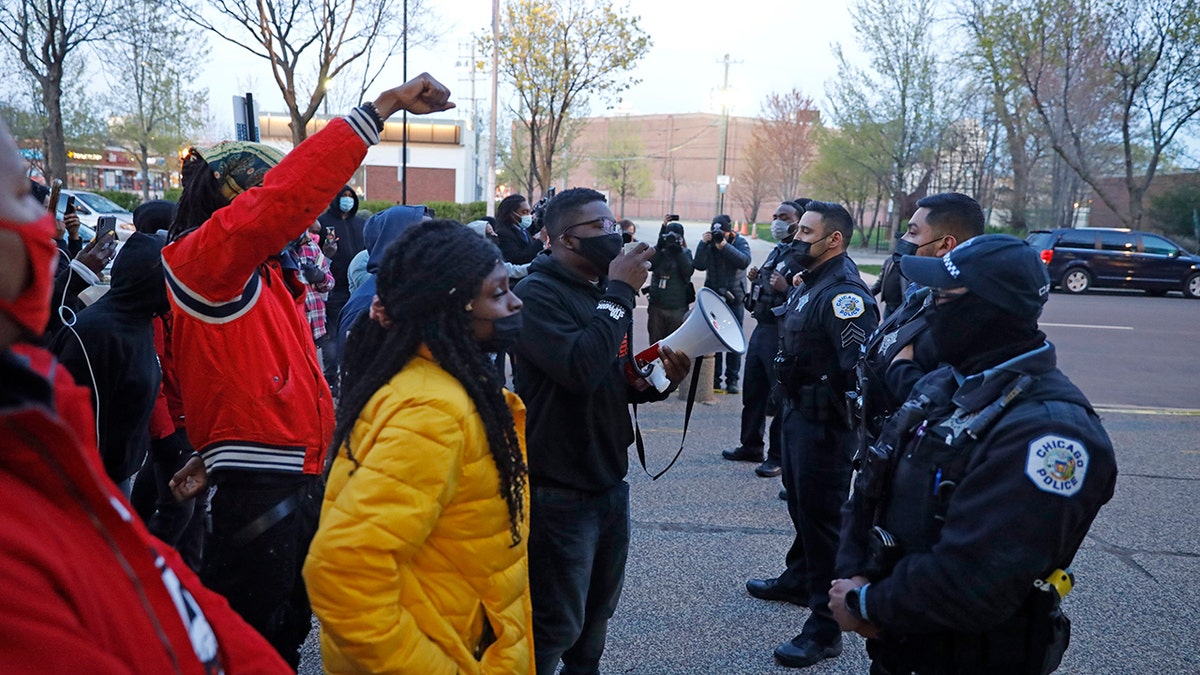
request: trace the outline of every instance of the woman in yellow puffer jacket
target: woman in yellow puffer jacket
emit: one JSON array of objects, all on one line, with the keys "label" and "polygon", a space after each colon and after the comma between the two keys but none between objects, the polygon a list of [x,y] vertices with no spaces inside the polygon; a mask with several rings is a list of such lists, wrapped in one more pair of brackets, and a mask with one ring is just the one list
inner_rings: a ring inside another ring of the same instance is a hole
[{"label": "woman in yellow puffer jacket", "polygon": [[528,501],[524,438],[525,409],[518,396],[504,390],[490,356],[514,340],[520,329],[520,301],[510,290],[497,248],[455,221],[434,221],[415,226],[391,246],[377,272],[377,295],[368,314],[356,323],[347,342],[334,442],[338,452],[330,471],[318,530],[303,569],[311,604],[322,624],[321,645],[325,672],[339,673],[532,673],[533,642],[527,559]]}]

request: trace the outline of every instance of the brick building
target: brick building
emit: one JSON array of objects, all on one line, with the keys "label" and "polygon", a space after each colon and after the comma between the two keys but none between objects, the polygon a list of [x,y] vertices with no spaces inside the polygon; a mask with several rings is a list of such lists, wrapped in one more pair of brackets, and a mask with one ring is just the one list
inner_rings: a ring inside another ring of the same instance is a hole
[{"label": "brick building", "polygon": [[[659,221],[667,213],[677,213],[685,220],[710,220],[717,212],[717,184],[721,115],[709,113],[638,115],[588,118],[570,151],[578,157],[568,158],[574,166],[563,181],[555,183],[561,187],[591,187],[605,192],[607,188],[596,180],[592,158],[604,157],[610,131],[633,134],[640,142],[643,155],[649,163],[653,190],[644,196],[628,199],[624,207],[626,217]],[[726,148],[726,175],[739,176],[757,119],[730,115]],[[727,193],[724,210],[736,219],[740,219],[741,209]],[[617,209],[618,196],[610,193],[610,201]]]},{"label": "brick building", "polygon": [[[1200,185],[1200,171],[1187,171],[1180,173],[1157,173],[1151,183],[1143,201],[1143,209],[1149,210],[1155,196],[1180,188],[1185,185]],[[1115,212],[1106,204],[1093,189],[1088,202],[1083,208],[1091,208],[1084,222],[1091,227],[1110,227],[1119,228],[1126,227]],[[1128,210],[1129,196],[1123,176],[1101,179],[1101,187],[1106,195],[1123,210]],[[1142,228],[1147,229],[1153,226],[1148,218],[1144,218]]]},{"label": "brick building", "polygon": [[[468,202],[473,199],[476,180],[474,150],[465,145],[472,137],[464,132],[464,122],[421,117],[408,120],[408,204],[418,204],[430,201]],[[401,162],[403,123],[398,115],[385,123],[380,143],[368,149],[367,156],[350,183],[365,199],[400,202],[402,197]],[[259,114],[260,135],[263,142],[277,146],[286,151],[292,147],[288,115],[279,113]],[[309,136],[325,126],[330,118],[318,115],[308,125]]]}]

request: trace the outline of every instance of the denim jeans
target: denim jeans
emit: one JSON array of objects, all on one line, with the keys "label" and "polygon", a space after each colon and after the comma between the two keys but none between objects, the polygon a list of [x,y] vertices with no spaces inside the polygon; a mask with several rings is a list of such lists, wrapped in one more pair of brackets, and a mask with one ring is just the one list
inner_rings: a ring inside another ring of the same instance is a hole
[{"label": "denim jeans", "polygon": [[628,484],[623,481],[605,491],[594,493],[555,487],[533,486],[531,492],[529,551],[529,570],[533,612],[535,658],[538,675],[554,675],[560,661],[564,664],[563,675],[598,674],[600,660],[605,644],[607,624],[614,613],[622,590],[630,536]]}]

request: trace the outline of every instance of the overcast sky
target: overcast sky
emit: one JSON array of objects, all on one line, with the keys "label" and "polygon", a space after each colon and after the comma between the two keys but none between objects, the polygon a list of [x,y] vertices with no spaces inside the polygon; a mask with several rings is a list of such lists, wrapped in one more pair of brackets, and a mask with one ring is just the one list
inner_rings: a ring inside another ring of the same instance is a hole
[{"label": "overcast sky", "polygon": [[[675,113],[719,111],[714,92],[720,88],[723,75],[722,55],[729,53],[732,61],[729,77],[736,103],[733,115],[758,115],[763,98],[773,91],[783,92],[797,87],[820,104],[825,98],[825,84],[837,74],[832,44],[839,41],[848,54],[861,58],[856,48],[847,3],[828,1],[735,0],[727,3],[714,0],[630,0],[630,12],[640,16],[642,29],[649,34],[654,45],[629,75],[642,81],[624,94],[621,109],[637,113]],[[426,0],[444,33],[435,45],[410,45],[409,75],[426,70],[450,87],[464,112],[468,107],[469,85],[456,65],[462,43],[469,42],[470,36],[491,28],[491,0]],[[211,56],[197,84],[208,89],[215,133],[232,133],[231,98],[251,85],[260,102],[259,111],[284,111],[284,105],[264,60],[242,55],[241,49],[210,36]],[[377,83],[379,90],[401,82],[401,60],[397,56]],[[485,113],[490,84],[484,79],[477,82],[477,96]],[[503,88],[500,97],[502,106],[509,104]],[[605,114],[601,106],[593,106],[592,114]]]}]

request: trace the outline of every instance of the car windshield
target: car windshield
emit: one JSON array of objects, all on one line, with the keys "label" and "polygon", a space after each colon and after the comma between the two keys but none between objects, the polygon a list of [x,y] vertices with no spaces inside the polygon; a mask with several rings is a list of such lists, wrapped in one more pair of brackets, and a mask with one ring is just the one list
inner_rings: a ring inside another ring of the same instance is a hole
[{"label": "car windshield", "polygon": [[[77,200],[83,202],[92,212],[100,214],[130,214],[129,211],[109,200],[97,194],[80,192],[75,194]],[[59,198],[60,211],[65,209],[65,202],[67,195],[63,194]]]},{"label": "car windshield", "polygon": [[1048,232],[1035,232],[1028,235],[1027,242],[1034,248],[1040,250],[1045,250],[1051,246],[1053,239],[1052,233]]}]

